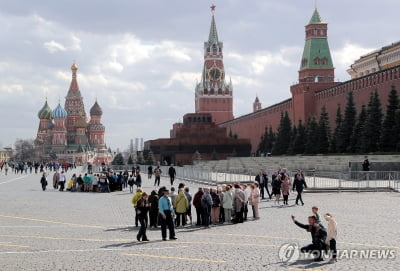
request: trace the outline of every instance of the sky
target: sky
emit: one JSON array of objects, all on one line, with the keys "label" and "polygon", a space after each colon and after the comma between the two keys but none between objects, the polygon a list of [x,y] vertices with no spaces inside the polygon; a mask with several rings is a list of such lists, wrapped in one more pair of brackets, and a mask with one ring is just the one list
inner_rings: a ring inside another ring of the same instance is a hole
[{"label": "sky", "polygon": [[[127,149],[131,139],[140,138],[147,140],[168,137],[173,123],[181,122],[184,114],[194,112],[194,93],[196,82],[200,80],[203,63],[203,46],[208,37],[211,20],[210,5],[216,4],[215,17],[219,40],[224,43],[224,65],[227,78],[231,78],[233,85],[234,104],[233,108],[235,117],[251,113],[254,100],[258,96],[264,108],[291,97],[290,86],[296,82],[305,39],[304,28],[311,18],[315,5],[314,0],[214,0],[210,1],[180,0],[86,0],[44,0],[38,1],[0,0],[0,110],[1,116],[0,147],[12,146],[16,139],[35,139],[39,123],[38,114],[46,99],[53,110],[61,99],[62,107],[71,81],[71,65],[75,62],[78,66],[78,81],[84,101],[87,115],[96,99],[103,110],[102,122],[106,128],[106,144],[113,149]],[[328,23],[328,40],[335,68],[336,81],[346,81],[351,78],[346,71],[353,62],[363,55],[399,40],[399,20],[400,0],[333,1],[318,0],[317,7],[323,21]]]}]

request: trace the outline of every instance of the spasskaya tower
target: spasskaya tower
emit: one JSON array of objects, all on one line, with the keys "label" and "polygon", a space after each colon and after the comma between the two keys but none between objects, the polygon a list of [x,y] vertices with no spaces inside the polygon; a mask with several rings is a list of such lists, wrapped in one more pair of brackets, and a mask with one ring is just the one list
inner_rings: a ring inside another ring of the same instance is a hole
[{"label": "spasskaya tower", "polygon": [[204,44],[204,65],[201,80],[196,86],[195,95],[195,113],[210,113],[212,116],[212,121],[219,124],[233,119],[233,99],[232,82],[227,83],[225,79],[225,72],[223,62],[223,43],[218,40],[217,30],[214,16],[215,10],[214,4],[211,8],[212,15],[210,31],[208,40]]}]

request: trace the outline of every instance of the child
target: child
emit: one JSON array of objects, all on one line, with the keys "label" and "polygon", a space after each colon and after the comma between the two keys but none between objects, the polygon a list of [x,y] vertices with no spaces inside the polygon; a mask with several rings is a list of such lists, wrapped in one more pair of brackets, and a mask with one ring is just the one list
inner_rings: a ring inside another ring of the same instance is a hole
[{"label": "child", "polygon": [[328,226],[328,230],[326,240],[325,242],[327,246],[329,246],[330,249],[332,253],[332,259],[327,263],[333,263],[337,262],[337,257],[336,259],[337,254],[336,245],[337,227],[337,223],[330,213],[326,213],[324,216],[324,217],[327,222]]},{"label": "child", "polygon": [[317,206],[313,206],[312,208],[312,212],[316,219],[316,223],[320,224],[321,223],[319,214],[318,213],[318,208]]}]

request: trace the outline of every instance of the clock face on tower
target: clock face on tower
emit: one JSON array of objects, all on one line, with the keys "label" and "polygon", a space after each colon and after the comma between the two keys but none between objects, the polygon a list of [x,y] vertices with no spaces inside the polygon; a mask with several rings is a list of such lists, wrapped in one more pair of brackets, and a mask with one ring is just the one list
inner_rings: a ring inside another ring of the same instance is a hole
[{"label": "clock face on tower", "polygon": [[212,80],[219,80],[221,78],[222,74],[221,70],[219,68],[213,67],[215,68],[211,68],[208,72],[209,78]]}]

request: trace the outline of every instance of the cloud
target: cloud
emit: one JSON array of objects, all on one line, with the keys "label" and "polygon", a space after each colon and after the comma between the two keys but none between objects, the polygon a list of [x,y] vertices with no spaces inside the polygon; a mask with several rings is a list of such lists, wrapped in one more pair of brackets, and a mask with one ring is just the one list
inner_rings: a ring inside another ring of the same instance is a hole
[{"label": "cloud", "polygon": [[59,51],[65,51],[67,50],[65,46],[60,43],[57,42],[53,40],[49,41],[44,43],[44,47],[52,54]]}]

